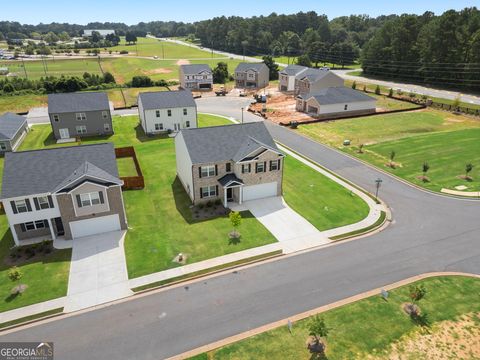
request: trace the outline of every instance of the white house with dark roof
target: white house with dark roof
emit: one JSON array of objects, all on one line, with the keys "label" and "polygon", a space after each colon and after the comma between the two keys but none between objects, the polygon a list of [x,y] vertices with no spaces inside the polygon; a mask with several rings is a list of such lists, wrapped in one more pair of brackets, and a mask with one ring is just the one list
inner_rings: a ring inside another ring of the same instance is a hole
[{"label": "white house with dark roof", "polygon": [[109,232],[128,229],[121,188],[123,183],[119,176],[113,143],[99,144],[7,153],[5,157],[1,198],[13,238],[16,246],[60,238],[67,240]]},{"label": "white house with dark roof", "polygon": [[168,132],[177,132],[182,129],[197,128],[197,107],[194,99],[190,91],[186,90],[180,90],[178,91],[172,91],[146,92],[138,94],[138,108],[141,126],[146,134],[154,134]]},{"label": "white house with dark roof", "polygon": [[240,203],[247,201],[282,195],[283,166],[284,154],[280,152],[263,122],[250,123],[182,130],[175,138],[177,174],[193,204],[220,200],[227,208],[231,202]]},{"label": "white house with dark roof", "polygon": [[6,113],[0,116],[0,154],[10,151],[15,151],[24,139],[28,131],[28,125],[26,117],[11,113]]},{"label": "white house with dark roof", "polygon": [[244,88],[257,89],[267,87],[269,84],[269,69],[264,62],[259,63],[240,63],[236,68],[234,73],[235,83],[236,88]]},{"label": "white house with dark roof", "polygon": [[198,90],[204,90],[208,91],[213,89],[213,76],[211,68],[206,64],[191,64],[187,65],[181,65],[179,69],[180,85],[183,89]]},{"label": "white house with dark roof", "polygon": [[308,67],[292,64],[294,65],[289,65],[282,70],[279,71],[279,90],[283,92],[293,92],[295,89],[295,81],[297,77],[308,70]]},{"label": "white house with dark roof", "polygon": [[375,113],[376,109],[376,99],[361,92],[348,87],[341,86],[339,87],[330,87],[306,94],[301,94],[296,97],[296,110],[307,113],[317,118],[330,118],[368,114]]},{"label": "white house with dark roof", "polygon": [[307,68],[307,70],[302,72],[295,76],[295,94],[306,94],[316,92],[326,88],[333,87],[340,87],[344,86],[344,79],[334,73],[328,69],[321,69]]}]

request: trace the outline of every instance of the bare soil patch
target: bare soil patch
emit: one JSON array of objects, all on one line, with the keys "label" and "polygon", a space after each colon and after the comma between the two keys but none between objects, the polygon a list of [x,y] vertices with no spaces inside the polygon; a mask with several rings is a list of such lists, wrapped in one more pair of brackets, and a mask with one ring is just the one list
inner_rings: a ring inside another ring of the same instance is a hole
[{"label": "bare soil patch", "polygon": [[190,61],[186,59],[179,59],[176,63],[176,65],[186,65],[190,64]]}]

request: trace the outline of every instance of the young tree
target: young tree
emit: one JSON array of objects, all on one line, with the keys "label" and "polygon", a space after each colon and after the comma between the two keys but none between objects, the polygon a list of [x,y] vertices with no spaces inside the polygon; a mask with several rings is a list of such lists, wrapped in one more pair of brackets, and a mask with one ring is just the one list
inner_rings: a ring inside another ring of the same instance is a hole
[{"label": "young tree", "polygon": [[353,81],[352,85],[352,89],[354,89],[355,90],[357,85],[356,81]]},{"label": "young tree", "polygon": [[467,163],[465,167],[465,178],[467,179],[471,179],[471,176],[470,178],[469,174],[473,169],[474,167],[472,163]]},{"label": "young tree", "polygon": [[426,175],[430,168],[430,165],[425,161],[422,166],[423,178],[424,182],[425,181],[427,180]]},{"label": "young tree", "polygon": [[312,318],[308,326],[309,336],[313,338],[308,340],[307,344],[307,348],[313,353],[324,353],[325,349],[325,345],[322,339],[327,337],[329,333],[329,329],[327,327],[323,317],[317,315]]},{"label": "young tree", "polygon": [[395,160],[396,153],[393,149],[390,154],[390,159],[389,166],[393,168],[395,167],[394,158]]},{"label": "young tree", "polygon": [[389,98],[393,97],[393,90],[391,87],[389,90],[388,97],[391,97]]},{"label": "young tree", "polygon": [[103,76],[103,79],[104,83],[116,83],[114,76],[109,72],[105,72]]},{"label": "young tree", "polygon": [[221,84],[225,84],[227,81],[229,76],[228,71],[228,67],[227,63],[223,62],[219,62],[212,72],[213,76],[213,79],[214,83]]},{"label": "young tree", "polygon": [[375,93],[376,95],[380,95],[381,94],[381,90],[379,85],[377,85],[375,89]]},{"label": "young tree", "polygon": [[15,282],[19,280],[23,277],[23,274],[18,267],[14,266],[13,267],[9,269],[8,274],[9,279],[13,282]]},{"label": "young tree", "polygon": [[127,31],[125,35],[125,41],[129,44],[135,43],[137,42],[137,38],[134,32],[129,32]]},{"label": "young tree", "polygon": [[240,212],[233,211],[229,213],[229,218],[233,228],[233,230],[230,234],[231,237],[234,238],[238,238],[240,237],[240,233],[237,230],[237,228],[241,225],[242,219]]},{"label": "young tree", "polygon": [[426,288],[422,285],[411,285],[409,288],[409,294],[410,302],[407,306],[407,310],[410,315],[413,316],[418,316],[419,312],[419,309],[417,303],[424,298],[427,292]]},{"label": "young tree", "polygon": [[273,59],[273,57],[269,55],[263,56],[263,61],[267,66],[269,69],[269,79],[272,80],[277,80],[279,76],[278,71],[279,73],[279,68],[278,66]]}]

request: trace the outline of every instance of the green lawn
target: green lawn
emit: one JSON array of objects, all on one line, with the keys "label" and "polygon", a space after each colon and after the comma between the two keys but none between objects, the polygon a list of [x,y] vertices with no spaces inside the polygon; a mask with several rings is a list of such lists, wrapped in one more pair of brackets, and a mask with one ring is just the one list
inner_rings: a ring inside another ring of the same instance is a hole
[{"label": "green lawn", "polygon": [[132,157],[126,157],[124,158],[118,158],[117,160],[117,164],[120,178],[121,177],[133,177],[138,175],[136,169],[134,161]]},{"label": "green lawn", "polygon": [[305,165],[292,157],[287,156],[285,160],[284,177],[283,188],[284,186],[284,197],[289,206],[299,213],[320,230],[325,230],[354,223],[362,220],[369,214],[369,207],[363,200],[340,185],[321,175],[313,169]]},{"label": "green lawn", "polygon": [[214,126],[229,125],[233,124],[233,122],[225,118],[218,116],[206,114],[200,114],[199,113],[198,118],[199,127],[209,127]]},{"label": "green lawn", "polygon": [[[419,327],[401,309],[402,304],[409,301],[407,286],[391,291],[388,301],[384,301],[379,295],[331,310],[322,314],[330,331],[327,340],[326,358],[330,360],[342,359],[365,359],[371,356],[378,358],[389,358],[390,346],[404,337],[420,333]],[[269,331],[196,357],[196,359],[262,360],[271,359],[313,359],[306,348],[305,343],[308,336],[308,328],[309,318],[293,324],[291,335],[286,326]],[[426,317],[430,325],[447,320],[456,320],[464,314],[480,311],[480,303],[477,298],[480,291],[480,279],[461,277],[441,277],[428,279],[418,282],[425,286],[428,292],[426,297],[419,304],[422,312]]]},{"label": "green lawn", "polygon": [[379,108],[390,111],[395,110],[403,110],[407,109],[418,108],[419,106],[415,104],[409,103],[411,102],[402,101],[387,97],[387,96],[383,95],[379,95],[368,93],[368,95],[377,99],[376,105],[378,109]]},{"label": "green lawn", "polygon": [[8,96],[0,96],[0,115],[6,112],[27,112],[31,107],[47,106],[47,95],[38,95],[28,94],[30,95]]},{"label": "green lawn", "polygon": [[[425,110],[417,112],[392,114],[351,119],[300,126],[298,131],[318,141],[326,143],[367,161],[418,185],[437,191],[444,187],[451,188],[460,185],[466,185],[469,191],[480,191],[480,145],[478,141],[480,132],[480,123],[474,119],[440,111]],[[474,180],[470,182],[457,178],[463,174],[465,166],[469,161],[475,166],[471,174]],[[430,178],[430,182],[425,183],[417,178],[421,173],[422,165],[426,160],[431,168],[427,174]],[[385,166],[392,151],[396,153],[395,162],[400,163],[395,170]],[[351,147],[342,146],[344,139],[349,139],[353,142]],[[358,144],[365,144],[364,154],[358,154]]]},{"label": "green lawn", "polygon": [[[211,52],[201,50],[196,48],[170,42],[149,38],[138,38],[137,45],[127,45],[123,36],[121,39],[121,43],[117,46],[109,48],[109,50],[116,51],[120,51],[124,50],[128,51],[130,55],[149,57],[158,56],[159,59],[184,59],[207,58],[212,56]],[[225,57],[221,55],[213,53],[214,57]]]}]

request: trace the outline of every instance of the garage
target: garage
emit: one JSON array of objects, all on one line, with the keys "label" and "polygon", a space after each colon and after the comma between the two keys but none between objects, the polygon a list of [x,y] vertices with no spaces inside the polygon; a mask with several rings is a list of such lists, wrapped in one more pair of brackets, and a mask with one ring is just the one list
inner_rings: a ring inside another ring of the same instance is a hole
[{"label": "garage", "polygon": [[268,183],[250,186],[245,186],[243,189],[243,201],[246,201],[271,197],[277,196],[277,182],[271,182],[273,183]]},{"label": "garage", "polygon": [[70,227],[72,235],[72,238],[77,238],[89,236],[108,232],[121,230],[119,217],[116,213],[115,215],[106,216],[84,220],[72,222],[70,223]]},{"label": "garage", "polygon": [[308,105],[308,113],[313,114],[317,114],[318,112],[318,108],[310,105]]}]

